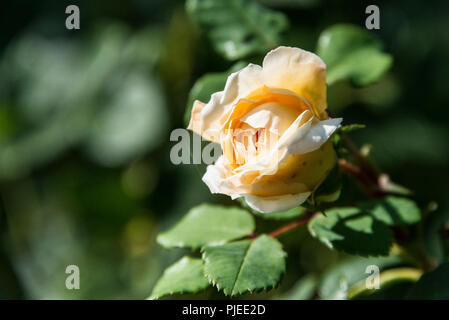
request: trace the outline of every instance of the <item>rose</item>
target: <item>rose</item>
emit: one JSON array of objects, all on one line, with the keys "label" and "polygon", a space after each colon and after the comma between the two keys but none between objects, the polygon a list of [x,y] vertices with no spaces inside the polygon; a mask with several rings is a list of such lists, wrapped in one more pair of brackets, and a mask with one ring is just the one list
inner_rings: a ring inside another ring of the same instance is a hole
[{"label": "rose", "polygon": [[336,156],[330,137],[342,122],[341,118],[330,119],[327,114],[325,64],[319,57],[314,54],[298,48],[279,47],[267,54],[263,62],[263,67],[251,64],[228,77],[224,90],[213,94],[207,104],[197,101],[193,105],[189,129],[199,134],[204,138],[220,144],[223,152],[214,165],[209,165],[203,179],[212,193],[220,193],[228,195],[233,198],[244,197],[249,206],[260,212],[273,212],[286,210],[302,204],[322,182],[335,164]]}]

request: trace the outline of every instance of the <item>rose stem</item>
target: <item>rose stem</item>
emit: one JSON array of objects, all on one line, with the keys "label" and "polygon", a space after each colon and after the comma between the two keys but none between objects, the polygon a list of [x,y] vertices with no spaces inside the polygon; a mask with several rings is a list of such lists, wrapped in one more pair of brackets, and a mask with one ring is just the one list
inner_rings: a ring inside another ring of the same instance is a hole
[{"label": "rose stem", "polygon": [[379,174],[372,164],[368,162],[364,156],[362,155],[357,147],[350,137],[344,133],[342,133],[341,136],[343,142],[344,142],[348,149],[354,157],[358,164],[358,166],[351,163],[343,159],[339,159],[339,165],[343,172],[350,174],[359,180],[363,184],[365,193],[369,196],[373,198],[379,198],[384,196],[389,193],[385,191],[380,183]]},{"label": "rose stem", "polygon": [[317,212],[306,217],[292,222],[285,225],[267,234],[272,237],[277,237],[298,227],[305,224],[311,220],[314,217],[320,213],[318,212]]},{"label": "rose stem", "polygon": [[371,190],[373,186],[372,182],[370,180],[364,173],[359,166],[353,164],[344,159],[339,159],[338,162],[339,167],[342,172],[350,175],[357,179],[361,184],[363,188],[363,191],[366,193],[368,197],[376,197],[374,192]]}]

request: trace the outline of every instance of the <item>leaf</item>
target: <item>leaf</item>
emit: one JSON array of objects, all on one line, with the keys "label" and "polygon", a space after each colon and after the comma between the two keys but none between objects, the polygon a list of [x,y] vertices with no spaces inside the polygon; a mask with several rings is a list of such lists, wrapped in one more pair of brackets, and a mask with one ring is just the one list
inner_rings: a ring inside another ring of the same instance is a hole
[{"label": "leaf", "polygon": [[259,53],[263,53],[279,45],[280,41],[280,33],[288,28],[288,20],[284,14],[266,8],[254,1],[250,0],[188,0],[186,3],[186,10],[199,25],[201,29],[207,33],[215,49],[226,58],[230,60],[235,60]]},{"label": "leaf", "polygon": [[408,295],[407,294],[407,299],[412,299],[417,300],[421,299],[438,300],[445,300],[449,299],[449,262],[446,262],[435,269],[423,275],[420,279],[411,289]]},{"label": "leaf", "polygon": [[242,209],[234,207],[226,207],[217,205],[203,204],[191,209],[183,218],[179,223],[169,230],[158,235],[157,242],[165,247],[189,247],[195,249],[205,245],[219,245],[231,240],[237,239],[250,234],[254,231],[255,225],[254,220],[250,213]]},{"label": "leaf", "polygon": [[206,246],[202,248],[205,274],[211,283],[216,286],[218,290],[223,290],[224,294],[233,296],[247,292],[251,292],[270,288],[276,286],[280,280],[282,275],[285,271],[285,260],[286,254],[283,250],[279,241],[266,235],[262,235],[253,240],[244,240],[230,243],[220,246]]},{"label": "leaf", "polygon": [[269,220],[284,220],[296,218],[300,217],[306,214],[307,210],[305,207],[296,207],[286,211],[269,213],[263,213],[253,210],[253,213],[258,217]]},{"label": "leaf", "polygon": [[204,75],[197,80],[193,86],[190,92],[186,109],[184,116],[184,123],[187,128],[190,121],[191,115],[191,111],[195,100],[198,100],[202,102],[207,103],[210,99],[210,97],[213,93],[221,91],[224,89],[227,79],[231,73],[235,72],[245,67],[248,63],[241,61],[233,65],[229,70],[225,72],[209,73]]},{"label": "leaf", "polygon": [[368,258],[362,257],[350,257],[345,259],[330,267],[322,276],[319,288],[319,294],[322,299],[347,299],[347,292],[348,288],[369,275],[366,271],[366,268],[371,265],[375,265],[379,267],[380,271],[390,267],[401,263],[401,259],[395,255],[390,255],[386,257],[372,257]]},{"label": "leaf", "polygon": [[339,166],[335,165],[324,180],[313,193],[312,197],[309,198],[312,204],[317,205],[323,202],[332,202],[337,201],[339,197],[341,192],[342,185],[341,180],[341,174],[339,170]]},{"label": "leaf", "polygon": [[[99,163],[108,166],[131,161],[160,144],[167,125],[168,115],[165,105],[165,98],[161,93],[159,82],[152,74],[152,69],[158,58],[162,42],[157,40],[162,32],[151,29],[132,34],[124,25],[114,23],[98,28],[92,41],[76,41],[57,39],[48,39],[35,33],[26,33],[10,43],[0,64],[0,88],[3,98],[14,106],[14,117],[9,124],[14,124],[14,134],[8,136],[8,141],[2,141],[2,151],[0,155],[0,179],[15,179],[26,175],[76,147],[82,148]],[[11,128],[1,130],[8,132]]]},{"label": "leaf", "polygon": [[261,3],[268,6],[273,7],[294,8],[309,8],[318,6],[322,1],[320,0],[257,0]]},{"label": "leaf", "polygon": [[169,295],[187,293],[196,293],[207,288],[209,284],[203,273],[203,265],[201,259],[185,256],[166,269],[162,276],[157,282],[149,299],[159,299],[164,296]]},{"label": "leaf", "polygon": [[390,226],[397,225],[401,225],[414,224],[420,220],[420,210],[415,203],[415,202],[409,199],[400,197],[389,196],[379,200],[373,200],[364,202],[359,206],[363,210],[369,212],[377,219]]},{"label": "leaf", "polygon": [[371,33],[358,26],[347,24],[337,24],[323,31],[320,36],[318,41],[317,52],[327,65],[327,81],[329,85],[343,79],[349,80],[354,84],[358,86],[366,86],[376,81],[391,67],[393,59],[391,55],[382,52],[382,43]]},{"label": "leaf", "polygon": [[308,225],[309,230],[313,237],[317,238],[329,247],[344,251],[351,254],[355,254],[365,256],[372,256],[387,255],[392,243],[392,232],[387,225],[376,219],[368,213],[364,212],[357,208],[345,207],[347,208],[335,208],[325,211],[326,216],[321,215],[311,220]]}]

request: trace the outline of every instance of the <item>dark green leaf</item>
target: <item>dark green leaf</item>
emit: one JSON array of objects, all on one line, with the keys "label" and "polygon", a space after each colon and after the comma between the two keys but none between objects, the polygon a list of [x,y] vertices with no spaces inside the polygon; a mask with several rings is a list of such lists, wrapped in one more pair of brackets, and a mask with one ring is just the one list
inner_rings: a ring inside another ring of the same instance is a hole
[{"label": "dark green leaf", "polygon": [[366,86],[378,80],[390,67],[392,63],[392,56],[382,52],[382,43],[371,33],[358,26],[347,24],[339,24],[331,27],[322,32],[318,41],[317,54],[324,60],[327,65],[327,81],[329,85],[339,80],[346,79],[358,86]]},{"label": "dark green leaf", "polygon": [[262,235],[254,240],[244,240],[230,243],[220,246],[207,246],[202,249],[205,266],[204,268],[205,274],[209,281],[226,294],[231,296],[270,288],[276,286],[285,270],[285,260],[286,254],[282,249],[281,244],[275,239],[266,235]]},{"label": "dark green leaf", "polygon": [[351,208],[335,208],[325,211],[326,216],[321,215],[311,220],[308,225],[310,233],[329,247],[344,251],[351,254],[355,254],[365,256],[372,256],[387,255],[392,243],[392,232],[386,224],[376,219],[368,213],[364,212],[357,208]]},{"label": "dark green leaf", "polygon": [[253,232],[255,227],[254,220],[250,213],[242,209],[234,207],[227,207],[207,204],[203,204],[191,209],[181,221],[169,230],[158,235],[157,239],[158,243],[165,247],[183,247],[198,248],[206,244],[211,245],[223,244],[228,241],[240,238]]},{"label": "dark green leaf", "polygon": [[427,273],[423,275],[420,279],[411,289],[407,297],[409,299],[420,299],[445,300],[449,299],[449,262],[446,262],[434,270]]},{"label": "dark green leaf", "polygon": [[360,205],[360,208],[365,211],[369,212],[377,219],[388,225],[399,225],[414,224],[420,220],[420,210],[415,203],[415,202],[409,199],[399,197],[389,196],[379,200],[374,200],[365,202]]},{"label": "dark green leaf", "polygon": [[280,39],[280,33],[288,28],[288,21],[284,14],[266,8],[254,1],[250,0],[188,0],[186,4],[187,11],[207,34],[216,50],[229,60],[236,60],[251,55],[259,53],[263,53],[279,45]]},{"label": "dark green leaf", "polygon": [[164,273],[156,284],[150,297],[150,299],[158,299],[164,296],[168,295],[186,293],[196,293],[207,288],[209,284],[203,273],[203,264],[201,259],[193,258],[186,256],[181,259],[166,269]]},{"label": "dark green leaf", "polygon": [[313,204],[318,205],[322,202],[333,202],[339,199],[342,186],[341,180],[341,176],[338,165],[335,165],[329,173],[325,179],[318,187],[314,192],[312,197],[310,199]]}]

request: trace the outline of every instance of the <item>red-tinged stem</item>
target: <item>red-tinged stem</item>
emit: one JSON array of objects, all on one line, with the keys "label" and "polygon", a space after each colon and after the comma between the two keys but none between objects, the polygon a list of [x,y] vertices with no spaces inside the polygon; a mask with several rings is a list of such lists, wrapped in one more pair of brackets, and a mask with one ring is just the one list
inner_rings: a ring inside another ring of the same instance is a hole
[{"label": "red-tinged stem", "polygon": [[317,212],[306,217],[292,222],[281,227],[267,234],[272,237],[277,237],[294,229],[309,222],[309,221],[320,213]]},{"label": "red-tinged stem", "polygon": [[355,143],[351,140],[349,136],[342,132],[341,136],[342,140],[345,144],[350,152],[352,153],[359,165],[362,171],[366,174],[367,178],[372,180],[373,181],[377,184],[379,174],[375,169],[360,152]]},{"label": "red-tinged stem", "polygon": [[353,155],[357,165],[350,162],[344,159],[339,159],[338,163],[341,170],[357,179],[362,185],[367,196],[374,198],[379,198],[385,196],[390,192],[385,191],[383,186],[381,183],[380,174],[366,158],[362,155],[357,147],[347,134],[342,133],[341,137],[348,149]]},{"label": "red-tinged stem", "polygon": [[342,172],[352,176],[359,181],[363,188],[363,191],[370,197],[376,197],[377,192],[376,191],[376,186],[360,167],[344,159],[339,159],[338,164],[341,171]]}]

